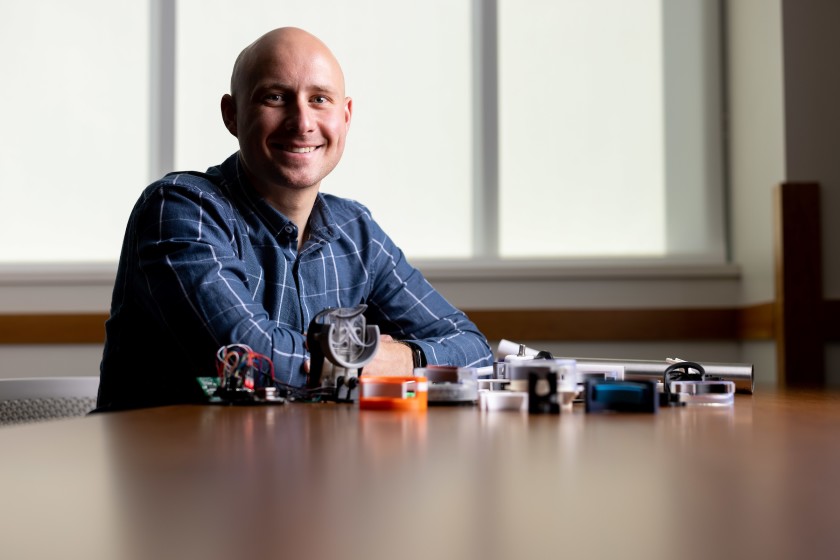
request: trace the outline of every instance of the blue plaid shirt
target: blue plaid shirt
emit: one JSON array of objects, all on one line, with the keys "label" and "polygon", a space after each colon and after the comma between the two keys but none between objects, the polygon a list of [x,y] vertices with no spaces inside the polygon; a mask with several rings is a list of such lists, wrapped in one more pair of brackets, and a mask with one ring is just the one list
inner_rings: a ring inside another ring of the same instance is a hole
[{"label": "blue plaid shirt", "polygon": [[196,401],[202,396],[195,377],[215,375],[215,352],[223,345],[240,342],[273,359],[277,380],[297,386],[305,385],[304,361],[308,358],[304,332],[313,316],[328,307],[351,307],[365,303],[367,321],[399,340],[410,340],[422,349],[429,364],[484,366],[493,362],[488,342],[469,319],[445,300],[408,261],[361,204],[320,192],[309,220],[310,235],[298,253],[296,226],[259,196],[248,183],[236,153],[219,166],[208,169],[207,174],[174,173],[154,183],[143,192],[129,219],[114,290],[101,371],[99,408],[116,408]]}]

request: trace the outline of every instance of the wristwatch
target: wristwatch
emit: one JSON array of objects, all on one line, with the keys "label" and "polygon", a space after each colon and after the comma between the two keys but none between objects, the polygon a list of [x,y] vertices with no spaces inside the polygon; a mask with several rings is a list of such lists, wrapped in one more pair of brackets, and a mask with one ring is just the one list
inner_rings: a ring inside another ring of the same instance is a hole
[{"label": "wristwatch", "polygon": [[407,341],[398,341],[407,346],[411,349],[412,353],[413,368],[418,368],[426,366],[426,362],[425,355],[422,349],[417,344]]}]

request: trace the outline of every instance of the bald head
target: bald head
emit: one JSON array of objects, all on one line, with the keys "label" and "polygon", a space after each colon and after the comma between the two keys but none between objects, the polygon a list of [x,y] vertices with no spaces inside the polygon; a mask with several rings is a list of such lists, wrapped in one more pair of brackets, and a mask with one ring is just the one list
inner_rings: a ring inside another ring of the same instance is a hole
[{"label": "bald head", "polygon": [[334,56],[324,43],[309,33],[297,28],[280,28],[267,33],[243,50],[235,63],[231,79],[231,93],[222,96],[221,109],[224,123],[229,132],[237,138],[240,146],[239,158],[251,182],[258,192],[289,217],[289,201],[299,195],[307,198],[306,204],[310,209],[323,178],[332,171],[342,156],[352,114],[352,100],[345,96],[344,76]]},{"label": "bald head", "polygon": [[318,57],[323,63],[333,66],[333,70],[340,79],[341,94],[344,95],[344,76],[338,61],[328,47],[318,38],[302,29],[291,27],[285,27],[272,30],[262,36],[248,46],[240,53],[235,62],[231,77],[231,94],[234,98],[244,96],[252,87],[255,79],[259,76],[261,67],[274,61],[278,52],[294,53],[310,59]]}]

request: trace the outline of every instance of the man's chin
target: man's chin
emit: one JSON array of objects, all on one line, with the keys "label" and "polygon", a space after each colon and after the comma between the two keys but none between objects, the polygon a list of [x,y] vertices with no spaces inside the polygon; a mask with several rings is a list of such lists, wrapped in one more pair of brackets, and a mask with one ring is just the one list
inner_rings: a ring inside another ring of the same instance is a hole
[{"label": "man's chin", "polygon": [[305,168],[301,167],[296,168],[287,166],[278,166],[273,169],[272,175],[277,186],[295,190],[301,190],[318,189],[323,178],[330,173],[335,166],[326,168],[309,166]]},{"label": "man's chin", "polygon": [[304,191],[314,189],[316,190],[320,187],[321,177],[310,175],[301,175],[279,174],[274,182],[276,187],[296,191]]}]

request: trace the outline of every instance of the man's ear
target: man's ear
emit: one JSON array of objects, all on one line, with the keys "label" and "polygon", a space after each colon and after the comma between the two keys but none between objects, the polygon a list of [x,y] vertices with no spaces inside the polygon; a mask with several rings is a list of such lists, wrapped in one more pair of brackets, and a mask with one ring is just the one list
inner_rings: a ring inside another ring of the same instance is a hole
[{"label": "man's ear", "polygon": [[345,106],[344,110],[345,116],[345,124],[348,129],[349,127],[352,115],[352,99],[349,97],[345,97]]},{"label": "man's ear", "polygon": [[224,94],[221,100],[221,109],[224,125],[233,136],[238,137],[236,118],[236,107],[234,98],[229,94]]}]

